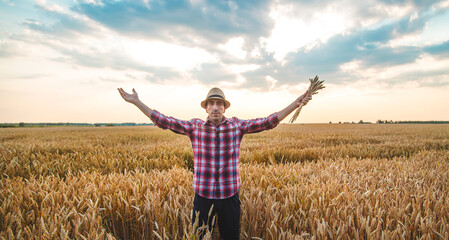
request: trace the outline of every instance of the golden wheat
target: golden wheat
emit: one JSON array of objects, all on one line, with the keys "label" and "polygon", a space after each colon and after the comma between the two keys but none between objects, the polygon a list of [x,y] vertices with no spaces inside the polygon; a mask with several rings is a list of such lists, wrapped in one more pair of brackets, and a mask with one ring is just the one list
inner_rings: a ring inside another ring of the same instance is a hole
[{"label": "golden wheat", "polygon": [[[242,180],[240,195],[242,203],[241,236],[245,239],[449,239],[449,130],[446,125],[281,125],[274,130],[245,137],[242,147],[240,171]],[[132,128],[68,128],[0,129],[0,239],[194,239],[200,226],[192,226],[191,219],[193,199],[192,180],[192,156],[188,138],[152,127]],[[207,232],[207,238],[215,238],[218,232]]]}]

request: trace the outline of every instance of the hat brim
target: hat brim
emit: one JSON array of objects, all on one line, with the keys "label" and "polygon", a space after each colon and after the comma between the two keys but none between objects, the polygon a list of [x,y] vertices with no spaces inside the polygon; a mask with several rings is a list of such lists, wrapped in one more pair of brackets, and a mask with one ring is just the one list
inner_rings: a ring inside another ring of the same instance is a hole
[{"label": "hat brim", "polygon": [[212,97],[210,98],[208,98],[202,101],[201,103],[201,107],[205,109],[206,109],[206,104],[208,100],[215,99],[224,101],[225,105],[225,109],[229,108],[231,104],[230,103],[230,102],[222,98],[218,98]]}]

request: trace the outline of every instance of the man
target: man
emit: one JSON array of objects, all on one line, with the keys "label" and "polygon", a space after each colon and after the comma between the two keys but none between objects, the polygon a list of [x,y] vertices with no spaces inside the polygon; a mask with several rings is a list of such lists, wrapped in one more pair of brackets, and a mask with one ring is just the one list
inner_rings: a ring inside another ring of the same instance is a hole
[{"label": "man", "polygon": [[196,213],[199,213],[199,224],[207,223],[211,227],[212,217],[209,218],[209,211],[213,205],[211,216],[218,212],[218,225],[222,239],[239,239],[240,231],[240,203],[238,192],[240,185],[240,180],[238,168],[240,144],[244,135],[274,128],[302,103],[306,104],[312,98],[306,92],[281,111],[272,114],[266,118],[260,118],[249,120],[241,120],[235,117],[229,119],[224,116],[226,109],[230,107],[230,103],[225,97],[224,93],[218,88],[212,88],[207,95],[206,99],[201,102],[201,106],[205,109],[208,114],[207,120],[195,119],[188,121],[180,120],[172,117],[168,117],[155,110],[151,109],[139,100],[137,93],[134,89],[131,95],[120,88],[118,90],[124,100],[135,105],[159,127],[163,129],[168,129],[176,133],[186,135],[191,139],[194,155],[194,167],[193,188],[195,193],[192,222],[196,221]]}]

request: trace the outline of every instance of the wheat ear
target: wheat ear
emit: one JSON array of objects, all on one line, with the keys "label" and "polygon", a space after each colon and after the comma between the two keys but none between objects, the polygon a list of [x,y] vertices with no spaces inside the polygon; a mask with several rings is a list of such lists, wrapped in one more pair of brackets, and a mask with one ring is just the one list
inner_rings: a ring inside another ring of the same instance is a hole
[{"label": "wheat ear", "polygon": [[[314,76],[316,77],[313,79],[309,79],[310,83],[307,94],[310,96],[318,93],[318,90],[325,88],[324,84],[324,80],[322,80],[320,81],[318,76]],[[301,103],[290,120],[290,123],[293,123],[297,118],[301,110],[304,105],[305,104]]]}]

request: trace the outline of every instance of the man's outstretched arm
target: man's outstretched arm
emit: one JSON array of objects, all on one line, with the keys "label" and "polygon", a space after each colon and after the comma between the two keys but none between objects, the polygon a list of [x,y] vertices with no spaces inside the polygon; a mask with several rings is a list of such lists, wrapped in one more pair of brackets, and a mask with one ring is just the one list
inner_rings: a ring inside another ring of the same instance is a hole
[{"label": "man's outstretched arm", "polygon": [[157,111],[150,108],[140,101],[137,93],[133,88],[133,94],[126,93],[122,88],[118,88],[118,90],[123,99],[128,102],[133,104],[139,108],[155,125],[163,129],[169,129],[174,132],[179,134],[188,135],[192,132],[191,121],[180,120],[175,118],[166,116],[162,114]]},{"label": "man's outstretched arm", "polygon": [[299,107],[302,102],[305,106],[309,100],[310,101],[312,97],[306,93],[308,93],[307,91],[302,95],[298,97],[298,98],[285,108],[277,113],[277,115],[280,123],[283,119],[284,119],[292,112],[297,108]]},{"label": "man's outstretched arm", "polygon": [[142,102],[140,100],[137,93],[134,88],[132,89],[133,93],[134,94],[130,94],[125,91],[121,88],[118,88],[118,90],[123,99],[128,102],[133,104],[141,110],[147,117],[151,119],[151,116],[153,112],[153,109],[152,109],[147,106]]}]

